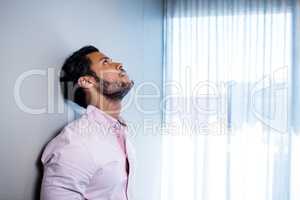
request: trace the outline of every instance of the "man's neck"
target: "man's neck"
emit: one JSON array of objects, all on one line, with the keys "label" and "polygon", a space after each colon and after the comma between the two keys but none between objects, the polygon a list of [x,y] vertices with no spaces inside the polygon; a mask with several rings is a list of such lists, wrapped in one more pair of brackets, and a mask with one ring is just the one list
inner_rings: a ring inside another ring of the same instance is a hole
[{"label": "man's neck", "polygon": [[119,117],[121,109],[121,100],[112,100],[107,98],[102,95],[98,95],[98,97],[96,98],[91,98],[89,104],[94,106],[98,108],[106,113],[116,119],[119,119]]}]

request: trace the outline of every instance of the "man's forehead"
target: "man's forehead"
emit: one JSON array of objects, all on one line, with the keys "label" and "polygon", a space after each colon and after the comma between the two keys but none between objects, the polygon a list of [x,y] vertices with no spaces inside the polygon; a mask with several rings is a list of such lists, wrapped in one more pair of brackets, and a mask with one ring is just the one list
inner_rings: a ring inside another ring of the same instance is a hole
[{"label": "man's forehead", "polygon": [[100,52],[93,52],[86,55],[86,56],[94,62],[96,62],[102,59],[103,58],[107,58],[107,57],[104,53]]}]

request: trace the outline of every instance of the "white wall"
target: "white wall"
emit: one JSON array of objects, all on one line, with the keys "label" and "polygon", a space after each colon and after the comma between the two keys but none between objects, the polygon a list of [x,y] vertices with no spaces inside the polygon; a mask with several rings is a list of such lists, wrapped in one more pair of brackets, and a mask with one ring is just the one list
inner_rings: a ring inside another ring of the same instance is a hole
[{"label": "white wall", "polygon": [[[153,81],[161,91],[162,73],[162,0],[80,0],[53,0],[49,1],[29,0],[0,0],[0,69],[2,90],[0,104],[2,113],[0,119],[1,126],[0,155],[0,200],[24,200],[33,199],[38,197],[40,178],[39,162],[41,150],[48,140],[54,136],[68,122],[67,113],[58,113],[58,104],[60,97],[57,77],[51,82],[52,74],[59,72],[62,63],[68,54],[86,44],[92,44],[114,59],[122,61],[136,83],[135,87],[130,96],[135,97],[140,84],[146,81]],[[161,116],[158,105],[160,97],[150,100],[138,99],[139,105],[146,109],[156,109],[157,113],[145,114],[132,104],[124,112],[125,117],[134,127],[138,127],[134,139],[139,163],[136,190],[138,199],[149,200],[159,200],[159,159],[160,136],[152,134],[151,130],[144,130],[143,121],[149,123],[149,119],[156,122],[160,122]],[[24,112],[16,102],[14,94],[17,79],[24,73],[34,69],[40,70],[45,75],[37,75],[31,76],[24,80],[20,88],[20,96],[23,103],[32,108],[46,108],[47,113],[35,115]],[[139,93],[150,94],[154,92],[153,87],[143,87]],[[48,93],[54,87],[54,95]],[[53,111],[51,107],[53,101]]]}]

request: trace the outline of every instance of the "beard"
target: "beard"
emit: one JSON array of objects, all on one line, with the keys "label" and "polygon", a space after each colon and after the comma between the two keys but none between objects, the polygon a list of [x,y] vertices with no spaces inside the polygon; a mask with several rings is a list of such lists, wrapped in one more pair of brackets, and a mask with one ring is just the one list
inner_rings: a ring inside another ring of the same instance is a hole
[{"label": "beard", "polygon": [[100,79],[98,76],[97,80],[98,84],[98,89],[101,94],[107,98],[113,100],[122,100],[128,93],[131,89],[133,87],[134,83],[132,80],[128,82],[119,81],[115,81],[111,82],[103,79]]}]

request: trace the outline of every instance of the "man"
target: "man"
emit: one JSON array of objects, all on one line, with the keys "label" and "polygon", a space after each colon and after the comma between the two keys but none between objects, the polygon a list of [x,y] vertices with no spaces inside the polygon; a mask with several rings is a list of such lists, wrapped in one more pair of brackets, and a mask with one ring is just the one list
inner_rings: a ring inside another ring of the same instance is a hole
[{"label": "man", "polygon": [[125,95],[129,92],[133,85],[133,81],[129,79],[121,63],[114,62],[96,48],[92,46],[86,46],[72,54],[65,62],[62,68],[62,74],[61,81],[72,83],[72,89],[76,90],[75,95],[75,102],[86,108],[86,112],[78,119],[71,122],[46,146],[41,159],[44,166],[44,172],[41,191],[41,200],[79,200],[83,199],[94,200],[131,200],[130,185],[134,170],[133,167],[133,150],[128,139],[126,123],[120,118],[121,101]]}]

